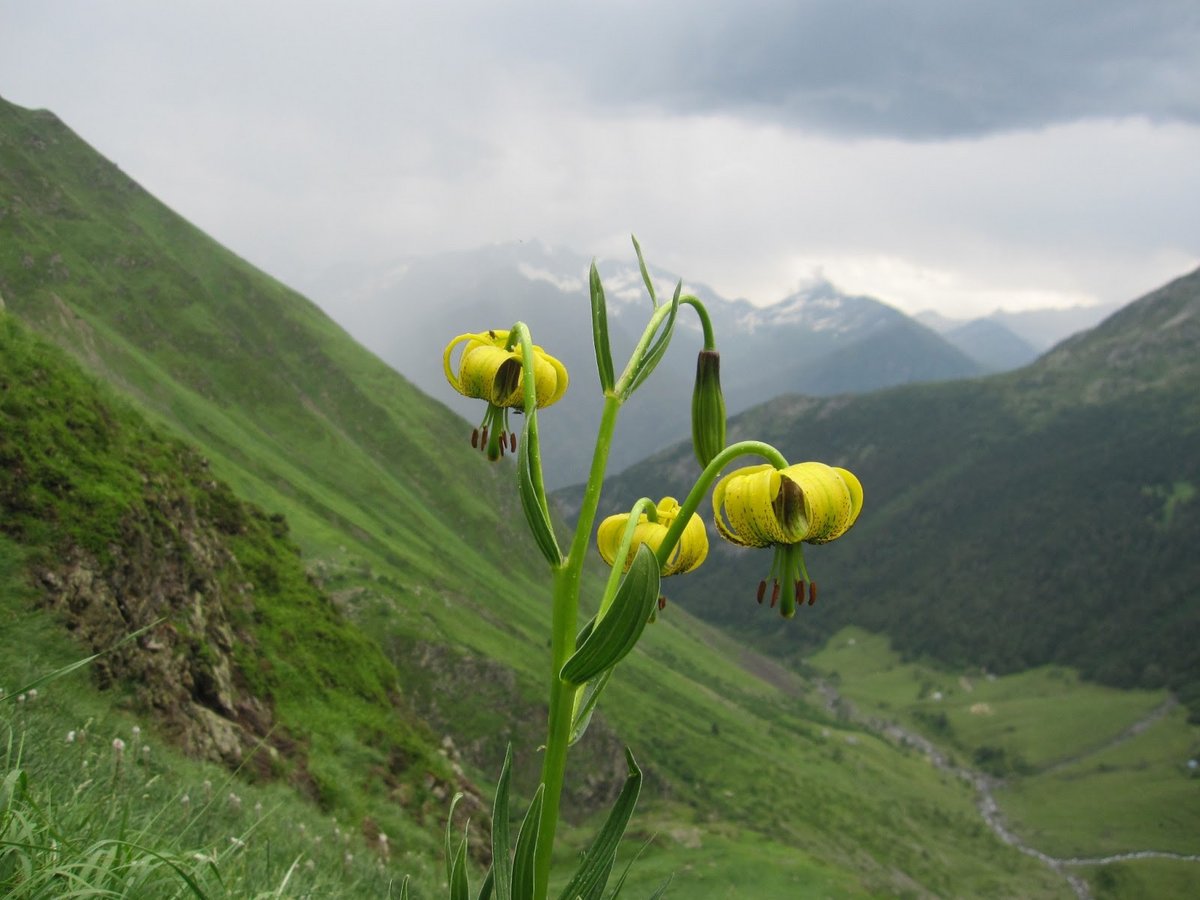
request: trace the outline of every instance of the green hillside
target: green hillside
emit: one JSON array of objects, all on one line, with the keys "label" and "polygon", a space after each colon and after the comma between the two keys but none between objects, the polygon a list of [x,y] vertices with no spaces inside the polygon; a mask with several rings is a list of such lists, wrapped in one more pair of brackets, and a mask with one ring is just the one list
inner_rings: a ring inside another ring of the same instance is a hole
[{"label": "green hillside", "polygon": [[[315,584],[381,648],[397,674],[398,697],[377,690],[389,672],[371,651],[327,646],[308,630],[334,614],[290,565],[262,627],[263,659],[277,640],[284,663],[331,653],[346,657],[311,674],[332,700],[355,692],[363,709],[410,710],[424,720],[451,768],[477,784],[491,784],[508,741],[515,744],[518,792],[530,794],[543,733],[548,581],[519,513],[510,465],[489,465],[468,445],[469,425],[429,399],[357,345],[308,301],[257,271],[173,214],[49,115],[0,103],[0,292],[9,314],[72,354],[87,370],[134,402],[154,431],[198,448],[173,450],[184,473],[199,466],[200,488],[179,474],[180,491],[197,493],[210,476],[266,512],[239,505],[251,531],[280,537],[286,523]],[[999,841],[978,819],[970,791],[904,749],[837,720],[806,701],[795,679],[672,606],[632,653],[605,696],[600,718],[572,755],[568,789],[578,846],[590,836],[588,817],[611,799],[620,777],[624,742],[646,766],[646,799],[633,823],[634,838],[655,838],[634,878],[641,893],[674,871],[673,894],[687,897],[905,894],[1064,895],[1061,878]],[[418,758],[400,753],[387,758],[380,791],[365,799],[435,829],[443,812],[391,784],[424,774]],[[323,714],[306,723],[311,739],[335,748],[340,765],[376,771],[362,746]],[[113,463],[90,477],[101,510],[111,516],[138,482]],[[37,554],[51,552],[52,535],[28,527],[13,532]],[[438,354],[449,335],[412,335],[413,353]],[[244,659],[251,696],[259,697],[275,683]],[[15,418],[8,427],[22,449],[40,420]],[[103,429],[62,445],[93,457]],[[306,717],[309,699],[297,693],[294,708],[279,701],[279,715]],[[244,568],[258,562],[254,548],[235,544],[232,551]],[[63,413],[44,425],[55,436],[75,420]],[[346,680],[341,670],[362,666],[375,681]],[[326,793],[338,780],[325,778],[321,801],[351,802]],[[77,527],[74,511],[59,518],[67,530]],[[471,321],[463,329],[509,324]],[[416,754],[423,725],[412,724]]]},{"label": "green hillside", "polygon": [[[809,571],[821,584],[822,603],[799,612],[800,622],[783,624],[759,609],[752,629],[772,636],[777,651],[794,656],[848,623],[887,633],[904,653],[1005,673],[1052,662],[1077,666],[1085,676],[1118,686],[1173,687],[1194,711],[1200,711],[1200,505],[1200,275],[1199,271],[1171,282],[1022,370],[981,380],[902,388],[860,397],[826,399],[780,398],[732,420],[730,436],[761,435],[795,459],[812,458],[851,468],[865,484],[867,511],[849,539],[809,552]],[[703,615],[745,630],[745,619],[729,610],[753,606],[752,588],[764,574],[760,560],[722,546],[721,563],[698,574],[679,599]],[[615,506],[657,482],[667,491],[683,489],[674,473],[691,449],[680,446],[620,475],[608,494]]]}]

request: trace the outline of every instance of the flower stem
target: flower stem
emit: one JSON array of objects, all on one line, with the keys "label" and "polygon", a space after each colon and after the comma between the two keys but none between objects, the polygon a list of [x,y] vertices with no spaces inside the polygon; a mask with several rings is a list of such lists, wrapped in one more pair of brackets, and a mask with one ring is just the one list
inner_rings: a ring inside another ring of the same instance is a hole
[{"label": "flower stem", "polygon": [[574,650],[578,621],[580,586],[583,567],[597,510],[621,400],[613,391],[606,396],[588,481],[584,493],[573,540],[565,562],[555,572],[552,618],[549,721],[542,775],[545,788],[534,868],[534,900],[545,900],[548,890],[550,869],[558,818],[575,698],[578,688],[563,683],[558,674]]},{"label": "flower stem", "polygon": [[742,441],[727,447],[711,460],[693,486],[658,548],[656,555],[660,568],[666,565],[692,515],[723,468],[735,459],[748,455],[757,455],[769,461],[777,470],[788,467],[788,461],[771,445],[757,441]]}]

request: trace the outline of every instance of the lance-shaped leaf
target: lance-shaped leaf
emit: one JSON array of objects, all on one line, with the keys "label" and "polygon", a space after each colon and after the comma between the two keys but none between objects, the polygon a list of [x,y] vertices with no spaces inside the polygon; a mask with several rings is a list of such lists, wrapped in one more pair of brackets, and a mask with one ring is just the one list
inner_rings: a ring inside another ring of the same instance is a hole
[{"label": "lance-shaped leaf", "polygon": [[540,820],[545,784],[540,784],[523,821],[517,837],[514,853],[512,876],[512,900],[533,900],[535,877],[534,872],[536,851],[540,827]]},{"label": "lance-shaped leaf", "polygon": [[637,801],[643,776],[630,751],[626,747],[626,756],[629,773],[615,804],[602,828],[586,852],[578,869],[560,896],[560,900],[599,900],[615,862],[617,850]]},{"label": "lance-shaped leaf", "polygon": [[660,576],[657,560],[647,545],[641,545],[625,577],[618,588],[612,604],[605,616],[596,623],[576,651],[565,663],[559,677],[568,684],[582,685],[614,666],[630,652],[642,634],[659,595]]},{"label": "lance-shaped leaf", "polygon": [[[493,890],[496,900],[511,900],[512,865],[510,854],[509,791],[512,763],[512,747],[509,743],[497,787],[493,808],[492,825],[492,867],[488,878],[493,882],[488,894]],[[483,900],[484,895],[481,891],[480,899]]]},{"label": "lance-shaped leaf", "polygon": [[530,410],[527,415],[523,436],[518,446],[517,464],[519,492],[522,508],[536,544],[546,560],[554,567],[562,563],[562,555],[551,524],[540,467],[540,448],[535,410]]},{"label": "lance-shaped leaf", "polygon": [[628,397],[645,381],[658,365],[666,351],[672,336],[681,296],[682,283],[680,280],[676,286],[669,314],[659,331],[654,341],[642,357],[628,387],[623,396]]},{"label": "lance-shaped leaf", "polygon": [[602,692],[607,685],[614,669],[610,668],[588,682],[584,688],[578,707],[573,716],[568,746],[575,744],[586,732]]},{"label": "lance-shaped leaf", "polygon": [[632,240],[638,260],[642,277],[650,295],[654,308],[659,306],[654,286],[646,265],[640,245],[635,236],[631,235]]},{"label": "lance-shaped leaf", "polygon": [[607,322],[606,301],[603,288],[597,268],[593,260],[590,270],[590,287],[593,340],[600,383],[603,391],[608,392],[614,386],[615,380]]}]

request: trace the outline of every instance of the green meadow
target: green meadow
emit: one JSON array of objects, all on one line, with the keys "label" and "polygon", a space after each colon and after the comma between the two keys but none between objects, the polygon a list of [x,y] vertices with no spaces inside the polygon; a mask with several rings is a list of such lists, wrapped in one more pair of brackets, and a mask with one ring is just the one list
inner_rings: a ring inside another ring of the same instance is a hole
[{"label": "green meadow", "polygon": [[[955,763],[985,771],[995,779],[994,793],[1008,827],[1028,846],[1059,859],[1095,860],[1146,850],[1200,856],[1200,774],[1188,764],[1200,756],[1200,728],[1188,721],[1187,711],[1164,691],[1119,690],[1084,682],[1070,669],[1048,666],[1000,678],[981,671],[955,671],[922,660],[905,660],[891,649],[886,637],[847,627],[807,660],[862,717],[895,722],[929,739]],[[1200,861],[1154,858],[1121,860],[1102,865],[1076,867],[1090,880],[1098,897],[1191,896],[1200,888]]]}]

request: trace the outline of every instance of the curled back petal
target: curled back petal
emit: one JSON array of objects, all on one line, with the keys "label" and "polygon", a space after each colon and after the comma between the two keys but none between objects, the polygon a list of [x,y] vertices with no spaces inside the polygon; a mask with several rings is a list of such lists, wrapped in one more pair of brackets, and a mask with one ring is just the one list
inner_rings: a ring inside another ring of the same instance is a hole
[{"label": "curled back petal", "polygon": [[723,477],[714,488],[713,503],[715,523],[721,536],[732,543],[748,547],[766,547],[774,541],[769,529],[769,523],[762,522],[752,511],[753,498],[757,485],[750,480],[753,476],[774,471],[770,464],[740,468]]},{"label": "curled back petal", "polygon": [[842,476],[830,466],[817,462],[807,462],[787,467],[783,475],[797,484],[803,493],[805,512],[808,519],[808,528],[802,539],[812,543],[823,543],[834,540],[846,531],[852,520],[852,505],[851,492]]},{"label": "curled back petal", "polygon": [[851,504],[851,511],[850,520],[843,533],[852,527],[862,509],[864,501],[864,492],[860,481],[854,474],[843,468],[834,467],[834,471],[840,475],[845,483],[850,494]]},{"label": "curled back petal", "polygon": [[[469,340],[477,344],[485,335],[473,333],[465,333],[457,336],[450,341],[443,352],[443,365],[445,377],[452,387],[458,392],[467,396],[472,396],[465,391],[460,379],[460,375],[455,373],[451,364],[451,357],[454,350],[459,344]],[[459,366],[461,372],[462,361],[460,356]]]},{"label": "curled back petal", "polygon": [[706,559],[709,547],[707,533],[703,520],[697,515],[693,513],[680,538],[665,565],[662,574],[666,576],[690,572],[699,567]]},{"label": "curled back petal", "polygon": [[[549,406],[557,402],[566,392],[569,381],[568,373],[564,365],[556,358],[546,353],[540,347],[534,346],[535,357],[538,361],[535,373],[537,381],[537,402],[539,407]],[[550,370],[547,374],[543,376],[543,366]]]},{"label": "curled back petal", "polygon": [[[597,532],[597,547],[601,556],[609,566],[614,565],[616,554],[620,546],[621,539],[630,514],[619,514],[605,518],[601,523]],[[630,553],[630,559],[635,554]]]}]

